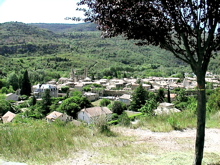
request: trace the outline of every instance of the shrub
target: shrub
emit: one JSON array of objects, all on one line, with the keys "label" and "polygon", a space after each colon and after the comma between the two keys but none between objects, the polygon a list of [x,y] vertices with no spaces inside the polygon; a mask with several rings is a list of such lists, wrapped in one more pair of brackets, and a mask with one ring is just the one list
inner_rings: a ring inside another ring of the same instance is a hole
[{"label": "shrub", "polygon": [[112,109],[113,113],[115,113],[119,115],[121,115],[126,108],[126,105],[122,102],[118,101],[114,101],[112,105]]},{"label": "shrub", "polygon": [[107,106],[112,102],[108,99],[105,98],[100,101],[100,106]]},{"label": "shrub", "polygon": [[123,112],[121,116],[120,114],[118,121],[119,125],[120,125],[124,126],[129,127],[131,124],[130,120],[127,114],[128,113]]},{"label": "shrub", "polygon": [[64,93],[68,93],[69,91],[69,87],[68,86],[65,86],[61,87],[61,92]]}]

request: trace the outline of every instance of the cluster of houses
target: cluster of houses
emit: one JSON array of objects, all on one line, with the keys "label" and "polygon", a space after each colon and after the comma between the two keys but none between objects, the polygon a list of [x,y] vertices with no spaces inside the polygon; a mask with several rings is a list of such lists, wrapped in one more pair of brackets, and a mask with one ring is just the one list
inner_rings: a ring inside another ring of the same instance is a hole
[{"label": "cluster of houses", "polygon": [[[105,107],[91,107],[89,108],[83,108],[78,114],[78,118],[77,116],[78,121],[74,120],[71,116],[67,115],[67,114],[56,111],[51,112],[51,113],[46,116],[46,120],[50,123],[55,121],[56,120],[60,120],[66,122],[73,122],[77,125],[80,124],[80,121],[90,124],[94,123],[98,121],[98,119],[101,119],[101,117],[104,117],[106,121],[110,121],[112,115],[112,111],[109,108]],[[17,114],[16,114],[9,111],[2,116],[2,121],[3,123],[7,123],[12,122],[15,118]]]},{"label": "cluster of houses", "polygon": [[[84,92],[84,96],[86,96],[90,101],[94,101],[102,98],[106,98],[114,100],[118,100],[125,103],[125,104],[129,105],[132,99],[131,97],[132,91],[139,86],[138,81],[141,81],[144,88],[149,91],[155,92],[161,88],[168,89],[182,88],[189,89],[195,89],[197,85],[196,78],[186,77],[181,83],[179,78],[174,78],[152,77],[145,79],[124,78],[122,79],[102,79],[93,81],[89,78],[85,76],[80,78],[72,71],[69,78],[61,78],[57,81],[53,80],[48,82],[45,84],[40,84],[32,86],[32,93],[36,98],[40,99],[43,95],[46,89],[50,89],[50,95],[53,97],[60,97],[66,94],[60,92],[63,87],[68,87],[70,91],[73,90],[83,91],[83,88],[88,85],[95,84],[101,84],[104,88],[98,90],[92,87],[90,92]],[[87,123],[92,123],[98,118],[96,117],[104,115],[106,116],[110,116],[112,112],[106,107],[93,107],[91,108],[85,108],[81,110],[78,114],[78,119],[86,122]],[[59,112],[54,111],[46,117],[47,121],[51,122],[57,119],[65,121],[71,121],[72,119],[71,117]],[[175,111],[177,112],[173,104],[163,103],[165,104],[161,104],[155,112],[159,114],[168,110]],[[213,83],[213,87],[216,88],[220,86],[220,82],[218,78],[207,71],[206,82],[210,82]],[[16,115],[11,112],[7,112],[2,118],[3,123],[11,122]],[[18,95],[14,94],[8,94],[6,99],[18,101]],[[171,99],[174,99],[175,94],[171,94]]]}]

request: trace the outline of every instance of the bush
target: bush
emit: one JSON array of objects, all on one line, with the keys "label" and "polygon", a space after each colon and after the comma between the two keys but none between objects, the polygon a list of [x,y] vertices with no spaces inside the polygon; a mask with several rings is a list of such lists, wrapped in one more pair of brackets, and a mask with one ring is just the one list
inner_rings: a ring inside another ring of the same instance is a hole
[{"label": "bush", "polygon": [[131,124],[130,120],[127,114],[128,113],[123,112],[121,116],[120,114],[118,121],[119,125],[120,125],[124,126],[129,127]]},{"label": "bush", "polygon": [[122,114],[125,109],[126,111],[126,105],[122,102],[118,101],[114,101],[112,105],[112,109],[113,113],[115,113],[119,115],[121,115]]},{"label": "bush", "polygon": [[174,130],[181,130],[181,126],[179,121],[178,120],[173,117],[175,116],[170,116],[167,120],[170,125],[171,125]]},{"label": "bush", "polygon": [[68,86],[65,86],[61,87],[61,92],[64,93],[68,93],[69,91],[69,87]]},{"label": "bush", "polygon": [[210,95],[208,100],[207,107],[208,111],[211,112],[216,112],[220,110],[220,91],[219,93],[220,89],[216,89],[215,92]]},{"label": "bush", "polygon": [[100,106],[104,106],[105,108],[107,106],[112,102],[108,99],[105,98],[100,101]]}]

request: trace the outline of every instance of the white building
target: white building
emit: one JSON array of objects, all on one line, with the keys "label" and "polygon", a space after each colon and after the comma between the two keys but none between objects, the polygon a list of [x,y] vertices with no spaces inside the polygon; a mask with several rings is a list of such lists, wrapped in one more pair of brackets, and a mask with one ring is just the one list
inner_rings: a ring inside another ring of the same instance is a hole
[{"label": "white building", "polygon": [[85,108],[81,110],[78,114],[78,120],[80,120],[84,121],[89,124],[94,123],[99,121],[99,119],[104,118],[105,118],[106,122],[107,121],[111,118],[112,111],[110,110],[106,107],[92,107],[90,108]]},{"label": "white building", "polygon": [[48,89],[49,89],[51,97],[58,97],[58,90],[56,85],[46,84],[40,84],[36,85],[32,87],[33,89],[33,95],[37,98],[41,98],[44,94],[47,88]]},{"label": "white building", "polygon": [[119,101],[120,101],[126,104],[126,105],[130,105],[130,103],[132,100],[131,99],[131,95],[127,94],[123,94],[123,95],[119,97]]}]

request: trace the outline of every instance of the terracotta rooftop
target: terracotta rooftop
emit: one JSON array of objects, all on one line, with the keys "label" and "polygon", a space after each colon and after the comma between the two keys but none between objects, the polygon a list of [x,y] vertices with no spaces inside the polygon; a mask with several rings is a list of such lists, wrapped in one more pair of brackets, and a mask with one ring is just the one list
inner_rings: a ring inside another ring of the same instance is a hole
[{"label": "terracotta rooftop", "polygon": [[55,119],[61,116],[62,114],[63,116],[63,113],[55,111],[53,111],[53,112],[46,116],[46,118],[51,119]]},{"label": "terracotta rooftop", "polygon": [[14,118],[14,117],[17,115],[9,111],[7,113],[2,116],[3,123],[11,122]]}]

